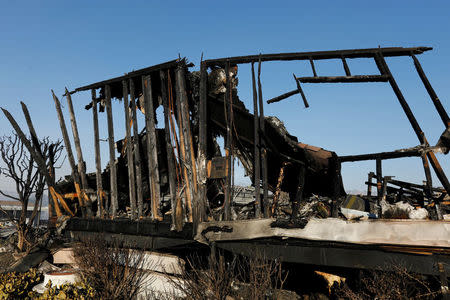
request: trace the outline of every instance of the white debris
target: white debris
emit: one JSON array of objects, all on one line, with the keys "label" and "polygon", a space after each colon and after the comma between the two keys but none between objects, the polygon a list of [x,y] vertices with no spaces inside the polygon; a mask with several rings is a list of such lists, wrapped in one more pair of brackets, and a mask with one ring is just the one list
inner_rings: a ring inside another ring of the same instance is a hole
[{"label": "white debris", "polygon": [[428,218],[428,211],[424,208],[414,208],[413,206],[406,202],[398,202],[394,204],[390,204],[385,201],[386,200],[382,200],[380,204],[381,204],[381,208],[383,215],[386,211],[390,210],[394,210],[396,209],[404,211],[408,214],[408,218],[411,219],[424,219]]},{"label": "white debris", "polygon": [[428,211],[424,208],[417,208],[419,209],[415,209],[411,211],[410,211],[408,215],[410,219],[427,219],[428,217]]},{"label": "white debris", "polygon": [[347,220],[355,220],[353,219],[365,220],[369,219],[369,217],[370,213],[363,211],[341,207],[340,209],[342,214],[344,215]]}]

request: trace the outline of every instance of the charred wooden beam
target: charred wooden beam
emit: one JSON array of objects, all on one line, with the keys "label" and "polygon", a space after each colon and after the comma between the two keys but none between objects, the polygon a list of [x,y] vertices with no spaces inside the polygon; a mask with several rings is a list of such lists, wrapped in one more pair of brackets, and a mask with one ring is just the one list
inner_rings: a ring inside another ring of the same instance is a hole
[{"label": "charred wooden beam", "polygon": [[[79,186],[80,182],[80,178],[75,162],[74,156],[73,154],[69,137],[65,123],[64,116],[61,109],[61,105],[59,100],[52,90],[52,94],[59,121],[64,143],[66,149],[67,155],[72,171],[72,178],[73,176],[75,187]],[[78,198],[80,207],[82,211],[83,216],[86,216],[86,210],[82,195],[81,196],[79,192]]]},{"label": "charred wooden beam", "polygon": [[104,210],[106,207],[106,199],[104,199],[103,190],[102,176],[101,171],[101,158],[100,153],[99,132],[98,117],[96,95],[96,90],[92,88],[91,93],[93,113],[93,119],[94,141],[95,160],[96,170],[96,186],[97,190],[98,212],[98,216],[103,218],[104,214]]},{"label": "charred wooden beam", "polygon": [[261,157],[260,156],[260,148],[259,127],[260,123],[259,122],[258,101],[258,97],[256,88],[256,84],[254,66],[253,61],[251,65],[252,77],[253,103],[254,113],[254,155],[253,170],[254,170],[253,174],[254,178],[255,194],[255,215],[257,218],[261,217],[261,208],[260,177],[261,173],[260,168]]},{"label": "charred wooden beam", "polygon": [[297,78],[294,73],[293,76],[296,83],[298,92],[300,93],[306,109],[307,108],[309,107],[309,105],[306,98],[304,93],[301,87],[300,83],[297,79]]},{"label": "charred wooden beam", "polygon": [[387,82],[389,78],[385,75],[355,75],[353,76],[337,76],[333,77],[331,76],[309,77],[298,77],[297,80],[302,83],[348,83],[371,82]]},{"label": "charred wooden beam", "polygon": [[194,187],[193,172],[191,162],[191,155],[189,143],[189,137],[187,134],[188,130],[186,122],[189,122],[189,113],[186,117],[186,111],[188,114],[187,105],[187,100],[185,76],[184,64],[179,64],[176,73],[176,96],[178,115],[178,121],[180,140],[181,157],[183,168],[185,183],[186,186],[185,191],[188,212],[187,217],[189,222],[193,222],[193,211],[194,191]]},{"label": "charred wooden beam", "polygon": [[105,97],[107,118],[108,134],[109,154],[110,158],[109,160],[110,182],[110,213],[113,218],[116,216],[118,207],[118,194],[117,177],[117,173],[115,161],[115,147],[113,119],[111,103],[111,97],[110,86],[106,84],[105,89]]},{"label": "charred wooden beam", "polygon": [[[419,125],[403,95],[394,78],[391,73],[387,64],[385,60],[382,52],[379,52],[374,58],[378,68],[379,68],[381,74],[389,75],[389,82],[401,105],[412,127],[415,132],[417,137],[421,144],[427,146],[429,145],[422,130]],[[450,190],[450,184],[436,157],[433,152],[427,152],[427,155],[434,170],[437,176],[441,182],[444,188],[448,191]]]},{"label": "charred wooden beam", "polygon": [[73,103],[69,92],[66,87],[65,91],[68,104],[68,107],[69,111],[72,130],[75,147],[77,153],[78,163],[78,173],[79,171],[82,187],[85,191],[88,187],[88,185],[86,175],[86,170],[85,163],[83,158],[80,140],[77,124],[75,114],[73,107]]},{"label": "charred wooden beam", "polygon": [[[417,191],[423,192],[426,188],[426,186],[412,183],[399,180],[396,180],[392,179],[389,181],[393,184],[409,189],[413,190],[419,192]],[[441,192],[439,193],[445,192],[445,190],[441,188],[434,187],[433,186],[432,191],[437,192]]]},{"label": "charred wooden beam", "polygon": [[342,62],[346,75],[347,76],[351,76],[351,73],[346,60],[344,57],[341,57]]},{"label": "charred wooden beam", "polygon": [[[269,217],[268,188],[268,180],[267,157],[267,152],[265,140],[261,138],[261,152],[262,172],[263,194],[264,213],[264,217]],[[258,65],[258,92],[259,100],[260,122],[260,129],[262,136],[265,136],[265,121],[263,103],[262,86],[260,77],[261,73],[261,66],[262,62],[260,57]]]},{"label": "charred wooden beam", "polygon": [[123,100],[125,120],[126,140],[127,161],[128,173],[129,194],[130,202],[131,215],[132,219],[136,219],[137,215],[136,189],[135,173],[135,169],[133,153],[133,141],[131,137],[130,118],[130,111],[128,95],[128,83],[124,80],[122,81],[123,91]]},{"label": "charred wooden beam", "polygon": [[382,177],[383,179],[382,172],[382,160],[378,158],[377,160],[376,158],[376,170],[377,188],[377,193],[378,203],[378,207],[380,207],[380,203],[382,199]]},{"label": "charred wooden beam", "polygon": [[274,216],[276,211],[280,195],[281,191],[281,186],[283,182],[285,174],[285,170],[287,166],[289,163],[288,162],[284,162],[281,167],[280,170],[277,182],[277,184],[273,198],[273,201],[271,209],[271,216]]},{"label": "charred wooden beam", "polygon": [[367,193],[367,197],[371,197],[372,180],[375,175],[373,172],[371,172],[368,174],[368,178]]},{"label": "charred wooden beam", "polygon": [[199,111],[199,137],[198,160],[198,166],[199,170],[198,174],[199,190],[199,209],[198,216],[200,217],[199,222],[207,220],[206,210],[207,202],[207,172],[206,168],[207,154],[207,126],[208,122],[207,113],[207,100],[208,86],[207,88],[208,81],[207,66],[201,61],[200,74],[200,88]]},{"label": "charred wooden beam", "polygon": [[224,220],[231,220],[231,198],[232,200],[231,191],[231,180],[232,172],[231,168],[232,162],[232,141],[233,137],[232,130],[232,120],[231,116],[232,106],[232,96],[231,79],[229,75],[230,65],[228,62],[225,66],[226,80],[226,88],[224,100],[225,107],[226,125],[226,129],[227,135],[225,140],[226,168],[225,189],[224,194],[225,198],[224,203]]},{"label": "charred wooden beam", "polygon": [[36,151],[42,156],[41,146],[34,127],[32,123],[31,117],[27,107],[24,102],[21,101],[22,110],[24,114],[26,121],[27,124],[30,132],[32,143]]},{"label": "charred wooden beam", "polygon": [[295,198],[292,204],[292,218],[296,218],[300,207],[300,205],[303,200],[305,186],[306,168],[304,165],[300,165],[299,170],[298,181],[296,193]]},{"label": "charred wooden beam", "polygon": [[[180,150],[181,141],[179,144],[175,124],[174,117],[175,112],[174,103],[174,89],[172,83],[172,76],[170,70],[167,70],[168,104],[169,109],[168,113],[169,121],[170,125],[171,135],[174,144],[172,152],[174,160],[175,167],[174,171],[175,171],[177,175],[177,183],[176,206],[175,219],[176,217],[175,227],[176,231],[181,231],[184,227],[185,215],[186,210],[183,206],[182,195],[183,195],[184,187],[179,186],[183,183],[183,178],[179,178],[182,177],[187,178],[187,173],[183,166],[182,161],[182,155],[184,155]],[[177,157],[175,157],[175,148],[177,153]],[[181,139],[182,133],[183,132],[179,131]],[[189,212],[188,211],[186,214],[187,216]],[[179,173],[181,177],[178,177]],[[186,196],[189,193],[185,193]]]},{"label": "charred wooden beam", "polygon": [[176,218],[177,214],[177,205],[176,201],[177,197],[176,192],[176,181],[175,183],[176,175],[176,169],[174,158],[174,150],[172,146],[170,134],[170,125],[169,116],[171,117],[170,107],[168,103],[167,86],[167,82],[166,75],[164,71],[160,71],[161,91],[162,104],[164,109],[165,140],[165,144],[167,156],[168,170],[169,191],[170,193],[171,204],[172,214],[171,212],[172,226],[179,232],[182,228],[181,226],[177,226],[177,222]]},{"label": "charred wooden beam", "polygon": [[411,48],[395,47],[389,48],[377,48],[361,49],[343,50],[329,51],[307,52],[287,53],[267,54],[231,57],[208,60],[204,62],[209,66],[219,65],[224,66],[227,61],[231,64],[236,64],[251,63],[261,59],[262,62],[269,61],[309,60],[311,59],[315,60],[330,59],[353,58],[369,58],[374,57],[377,53],[381,53],[386,57],[402,56],[414,54],[416,55],[421,54],[426,51],[432,50],[432,47],[415,47]]},{"label": "charred wooden beam", "polygon": [[313,59],[311,57],[309,60],[312,70],[314,77],[317,77],[317,75]]},{"label": "charred wooden beam", "polygon": [[423,83],[432,101],[442,120],[446,128],[450,126],[450,119],[447,113],[440,100],[430,83],[428,79],[423,70],[419,61],[414,54],[410,54],[414,62],[414,64],[419,76]]},{"label": "charred wooden beam", "polygon": [[124,80],[130,80],[131,78],[138,79],[143,75],[147,75],[153,72],[169,68],[174,67],[178,64],[179,59],[174,60],[170,61],[164,63],[145,68],[138,70],[130,72],[125,75],[102,81],[80,87],[75,89],[75,92],[89,90],[91,89],[104,88],[105,85],[109,85],[117,83],[121,83]]},{"label": "charred wooden beam", "polygon": [[136,216],[139,218],[143,217],[143,197],[142,174],[142,169],[140,145],[139,130],[137,119],[136,105],[135,98],[136,100],[134,80],[130,79],[129,82],[130,94],[131,110],[131,114],[133,125],[133,139],[134,157],[134,161],[136,184],[137,206],[138,211]]},{"label": "charred wooden beam", "polygon": [[297,94],[301,94],[301,96],[305,106],[306,109],[307,107],[308,109],[309,105],[297,77],[296,77],[294,73],[293,76],[297,87],[297,88],[298,89],[290,91],[281,95],[268,100],[266,102],[269,104],[281,101],[290,97]]},{"label": "charred wooden beam", "polygon": [[270,99],[265,102],[269,104],[281,101],[299,93],[299,91],[300,90],[296,89],[280,95],[276,97]]},{"label": "charred wooden beam", "polygon": [[426,185],[427,189],[426,192],[428,195],[429,197],[432,193],[432,179],[429,164],[428,159],[425,153],[424,152],[421,156],[424,169],[425,176],[426,180]]},{"label": "charred wooden beam", "polygon": [[155,130],[156,126],[155,115],[155,111],[153,103],[153,99],[151,77],[150,75],[142,77],[142,82],[145,107],[145,120],[147,143],[148,164],[151,196],[151,204],[152,218],[161,221],[162,217],[160,211],[160,184],[158,166],[158,148],[156,134]]},{"label": "charred wooden beam", "polygon": [[89,187],[88,182],[86,176],[86,169],[85,162],[83,158],[80,140],[78,130],[77,124],[72,102],[71,95],[66,87],[65,91],[68,104],[69,111],[72,130],[73,138],[77,155],[78,161],[78,171],[81,181],[81,187],[82,187],[80,191],[82,195],[77,195],[84,198],[83,201],[86,207],[86,212],[89,217],[92,213],[91,208],[91,202],[89,197],[87,196],[86,191]]},{"label": "charred wooden beam", "polygon": [[367,154],[353,155],[343,156],[339,156],[338,159],[341,162],[350,162],[381,159],[383,160],[400,158],[409,157],[420,157],[423,150],[418,148],[416,149],[410,149],[400,150],[389,152],[383,152]]}]

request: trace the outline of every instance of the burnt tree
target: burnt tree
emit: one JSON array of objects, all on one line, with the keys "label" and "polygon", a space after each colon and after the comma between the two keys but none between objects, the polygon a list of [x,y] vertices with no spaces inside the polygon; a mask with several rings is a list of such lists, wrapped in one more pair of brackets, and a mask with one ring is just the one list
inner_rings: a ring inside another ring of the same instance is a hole
[{"label": "burnt tree", "polygon": [[[46,183],[45,177],[39,170],[35,161],[17,134],[9,136],[4,136],[0,138],[0,152],[2,163],[0,170],[0,175],[11,181],[15,188],[15,194],[6,193],[0,189],[0,193],[7,198],[20,202],[21,207],[20,217],[15,218],[2,209],[16,225],[18,236],[17,247],[19,251],[27,251],[31,250],[33,243],[31,232],[33,222],[38,214],[42,201]],[[48,137],[39,140],[34,136],[31,139],[34,147],[46,162],[48,166],[53,166],[60,156],[62,148],[61,141],[52,142]],[[27,207],[34,196],[34,204],[31,216],[27,219]]]}]

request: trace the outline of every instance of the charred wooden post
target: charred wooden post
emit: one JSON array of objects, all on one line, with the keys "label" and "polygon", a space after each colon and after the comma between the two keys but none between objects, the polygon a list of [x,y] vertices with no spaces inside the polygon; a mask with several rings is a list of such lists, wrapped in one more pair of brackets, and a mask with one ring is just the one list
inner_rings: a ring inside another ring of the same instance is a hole
[{"label": "charred wooden post", "polygon": [[346,60],[344,57],[341,57],[341,58],[343,65],[346,75],[347,76],[351,76],[351,73]]},{"label": "charred wooden post", "polygon": [[86,212],[89,217],[92,214],[91,209],[91,202],[89,197],[87,196],[86,191],[89,188],[86,176],[86,169],[85,162],[83,158],[80,140],[78,130],[77,124],[72,102],[71,95],[66,87],[65,94],[67,99],[69,111],[74,143],[78,160],[78,171],[81,181],[81,185],[82,189],[80,190],[84,199],[83,201],[86,207]]},{"label": "charred wooden post", "polygon": [[432,101],[442,120],[446,128],[450,126],[450,119],[446,111],[441,103],[439,98],[430,83],[422,68],[420,63],[413,53],[411,53],[411,56],[414,62],[414,64],[419,76],[423,83]]},{"label": "charred wooden post", "polygon": [[67,99],[70,118],[74,142],[78,160],[78,173],[79,171],[82,187],[85,191],[88,187],[88,185],[86,175],[86,170],[85,163],[83,158],[81,146],[78,129],[75,115],[72,102],[71,95],[67,89],[66,87],[65,92],[65,94]]},{"label": "charred wooden post", "polygon": [[207,125],[208,121],[207,114],[207,100],[208,86],[207,88],[208,81],[207,66],[202,61],[200,69],[200,88],[199,111],[199,137],[198,160],[198,169],[199,195],[198,199],[199,203],[199,212],[198,214],[200,218],[199,221],[206,221],[207,219],[206,211],[207,203],[207,172],[206,168],[207,154]]},{"label": "charred wooden post", "polygon": [[333,187],[332,207],[331,216],[335,218],[337,218],[339,213],[339,198],[341,195],[341,176],[340,178],[341,170],[341,163],[336,155],[334,154],[330,160],[331,161],[330,166],[331,171],[334,172],[333,177],[332,183]]},{"label": "charred wooden post", "polygon": [[93,116],[94,143],[95,158],[96,172],[96,186],[97,190],[98,212],[98,216],[102,218],[104,215],[104,208],[107,211],[106,199],[104,199],[103,190],[102,176],[101,171],[101,159],[100,152],[99,133],[98,116],[96,94],[96,89],[91,89],[92,106]]},{"label": "charred wooden post", "polygon": [[125,119],[126,141],[125,145],[127,153],[128,180],[129,188],[129,192],[131,215],[132,219],[136,219],[137,215],[136,202],[136,191],[135,172],[133,152],[133,141],[131,137],[130,118],[130,110],[128,96],[128,84],[124,79],[122,82],[122,88],[123,100]]},{"label": "charred wooden post", "polygon": [[260,122],[259,124],[258,102],[254,66],[253,61],[251,65],[252,77],[253,104],[254,112],[254,162],[253,169],[255,192],[255,216],[260,219],[261,215],[261,208],[260,177],[261,173],[260,168],[260,161],[261,163],[260,149],[259,128]]},{"label": "charred wooden post", "polygon": [[115,160],[115,148],[114,131],[112,110],[111,103],[111,91],[109,85],[105,85],[105,98],[107,118],[108,132],[109,155],[110,155],[109,163],[110,179],[110,197],[111,201],[110,206],[110,214],[113,218],[116,217],[118,206],[118,195],[117,178],[117,174]]},{"label": "charred wooden post", "polygon": [[373,172],[370,172],[368,175],[368,180],[367,193],[367,197],[371,198],[369,197],[371,197],[372,184],[372,180],[375,175]]},{"label": "charred wooden post", "polygon": [[[268,180],[267,157],[267,152],[265,140],[261,138],[261,151],[262,171],[263,197],[264,217],[269,217],[269,211],[268,190]],[[260,122],[260,127],[261,135],[265,137],[265,121],[263,105],[262,87],[260,78],[261,72],[261,58],[259,58],[258,69],[258,92],[259,100]]]},{"label": "charred wooden post", "polygon": [[[426,192],[427,196],[431,196],[432,194],[432,179],[429,165],[428,160],[426,154],[423,153],[421,156],[425,174],[426,182]],[[421,203],[422,206],[425,204]]]},{"label": "charred wooden post", "polygon": [[137,201],[138,212],[137,215],[140,219],[143,215],[143,198],[142,175],[142,171],[140,151],[140,142],[136,112],[135,92],[135,88],[133,79],[130,79],[129,82],[130,94],[131,110],[131,114],[133,125],[133,137],[134,159],[135,173]]},{"label": "charred wooden post", "polygon": [[[421,144],[428,146],[428,143],[425,137],[423,132],[418,123],[412,112],[395,80],[390,71],[381,52],[378,52],[375,56],[375,61],[379,70],[381,74],[388,76],[389,82],[401,105],[407,117]],[[436,157],[433,152],[427,152],[427,155],[434,170],[436,174],[446,191],[450,191],[450,184]]]},{"label": "charred wooden post", "polygon": [[376,170],[377,188],[378,205],[380,208],[380,203],[382,199],[382,177],[383,179],[382,172],[382,160],[380,159],[376,159]]},{"label": "charred wooden post", "polygon": [[[169,111],[167,112],[169,119],[171,134],[175,147],[172,146],[172,152],[175,166],[174,170],[177,176],[176,181],[177,185],[176,194],[176,208],[175,219],[176,217],[175,229],[180,232],[183,228],[184,220],[185,207],[183,207],[182,194],[185,188],[179,185],[184,181],[178,177],[178,173],[185,178],[187,178],[187,173],[184,168],[182,169],[180,145],[178,141],[175,125],[174,117],[175,111],[174,104],[172,79],[170,70],[167,70],[168,104]],[[177,153],[177,158],[175,155],[175,148]],[[182,134],[180,130],[180,138]]]},{"label": "charred wooden post", "polygon": [[292,213],[291,217],[296,219],[300,206],[300,205],[303,199],[304,189],[305,184],[306,168],[304,165],[300,165],[299,170],[298,181],[296,193],[294,200],[292,204]]},{"label": "charred wooden post", "polygon": [[309,60],[312,70],[314,77],[317,77],[317,75],[313,59],[311,57]]},{"label": "charred wooden post", "polygon": [[[72,170],[72,176],[74,180],[75,187],[79,187],[80,181],[79,173],[78,173],[73,154],[70,141],[65,123],[64,117],[61,108],[60,102],[59,100],[52,90],[52,94],[58,116],[60,127],[62,134],[66,150],[68,159]],[[86,210],[84,200],[79,189],[77,189],[79,204],[82,211],[83,218],[86,216]]]},{"label": "charred wooden post", "polygon": [[[61,204],[68,213],[72,216],[75,216],[64,200],[60,195],[56,193],[52,178],[49,173],[44,159],[40,153],[36,151],[20,127],[10,113],[5,109],[1,108],[4,114],[7,118],[20,139],[29,152],[31,156],[36,163],[39,171],[45,178],[47,185],[49,189],[52,194],[52,198],[55,204],[55,209],[58,216],[62,215],[61,214],[57,200],[59,200]],[[31,117],[30,120],[31,127],[35,128],[33,127],[31,121]],[[59,197],[56,196],[59,195]]]},{"label": "charred wooden post", "polygon": [[161,91],[162,104],[164,109],[165,140],[167,156],[168,170],[169,192],[170,192],[171,206],[172,211],[171,215],[172,221],[172,228],[178,231],[181,230],[180,226],[177,226],[176,218],[177,214],[176,191],[176,184],[175,180],[176,178],[175,171],[174,150],[171,143],[170,133],[169,114],[171,117],[171,114],[168,102],[167,87],[167,83],[166,76],[164,71],[160,71]]},{"label": "charred wooden post", "polygon": [[145,120],[147,143],[147,147],[150,189],[151,193],[151,204],[152,218],[155,220],[163,220],[160,211],[160,184],[158,166],[158,148],[156,134],[155,130],[156,126],[155,115],[155,111],[153,103],[152,87],[150,74],[142,77],[142,84],[145,107]]},{"label": "charred wooden post", "polygon": [[303,91],[301,87],[300,83],[298,79],[295,75],[294,73],[293,75],[297,88],[298,91],[301,95],[305,108],[308,108],[309,106],[309,104]]},{"label": "charred wooden post", "polygon": [[296,89],[280,95],[276,97],[270,99],[265,102],[269,104],[281,101],[299,93],[299,91],[300,90]]},{"label": "charred wooden post", "polygon": [[28,127],[30,132],[31,138],[33,145],[34,146],[36,151],[42,156],[40,145],[37,135],[31,120],[31,116],[30,115],[27,107],[24,102],[21,101],[22,110],[24,114],[26,121]]},{"label": "charred wooden post", "polygon": [[277,184],[273,198],[273,201],[271,211],[271,216],[274,216],[276,211],[280,195],[281,191],[281,186],[283,182],[284,178],[285,174],[284,176],[286,166],[290,163],[287,162],[283,162],[282,167],[281,166],[277,182]]},{"label": "charred wooden post", "polygon": [[187,122],[189,122],[189,113],[186,117],[186,111],[188,114],[187,105],[187,99],[185,77],[184,69],[185,65],[180,63],[177,68],[176,73],[176,96],[178,115],[178,121],[180,140],[181,157],[183,168],[185,183],[185,192],[188,212],[187,217],[189,222],[193,222],[193,211],[194,191],[193,172],[191,162],[191,154],[190,150],[188,133]]},{"label": "charred wooden post", "polygon": [[226,166],[226,170],[225,189],[224,194],[225,198],[224,203],[224,220],[231,220],[231,198],[232,200],[231,191],[231,179],[232,173],[231,169],[232,155],[232,137],[233,139],[232,130],[232,121],[231,117],[232,95],[231,79],[229,75],[230,69],[230,65],[228,61],[225,66],[226,80],[226,88],[224,100],[226,110],[225,114],[227,127],[226,125],[227,134],[225,142]]}]

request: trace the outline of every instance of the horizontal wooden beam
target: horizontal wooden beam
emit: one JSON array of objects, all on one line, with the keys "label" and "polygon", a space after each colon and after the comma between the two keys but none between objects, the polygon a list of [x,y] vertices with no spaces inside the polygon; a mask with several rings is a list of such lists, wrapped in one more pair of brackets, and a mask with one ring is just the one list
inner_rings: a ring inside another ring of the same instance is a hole
[{"label": "horizontal wooden beam", "polygon": [[76,87],[75,92],[88,90],[91,89],[103,88],[105,85],[109,85],[117,83],[121,85],[123,80],[128,80],[132,78],[139,77],[145,75],[149,75],[149,73],[177,66],[181,59],[177,59],[163,63],[134,71],[125,74],[125,75],[98,82],[77,88]]},{"label": "horizontal wooden beam", "polygon": [[330,51],[308,52],[283,53],[271,54],[263,54],[244,56],[240,56],[207,60],[204,62],[208,66],[220,65],[224,66],[227,61],[231,64],[241,64],[255,62],[257,62],[260,58],[262,62],[267,61],[279,61],[302,60],[338,59],[347,58],[371,58],[377,53],[382,53],[384,57],[403,56],[409,56],[413,54],[417,55],[433,49],[430,47],[414,47],[410,48],[396,47],[392,47],[388,48],[376,48],[362,49],[340,50]]},{"label": "horizontal wooden beam", "polygon": [[297,80],[302,83],[347,83],[370,82],[387,82],[389,78],[387,75],[356,75],[354,76],[337,76],[333,77],[327,76],[305,77],[298,77]]},{"label": "horizontal wooden beam", "polygon": [[350,162],[381,159],[383,160],[407,157],[420,157],[421,153],[420,149],[407,149],[405,150],[400,150],[389,152],[383,152],[367,154],[353,155],[343,156],[339,156],[338,159],[341,162]]}]

